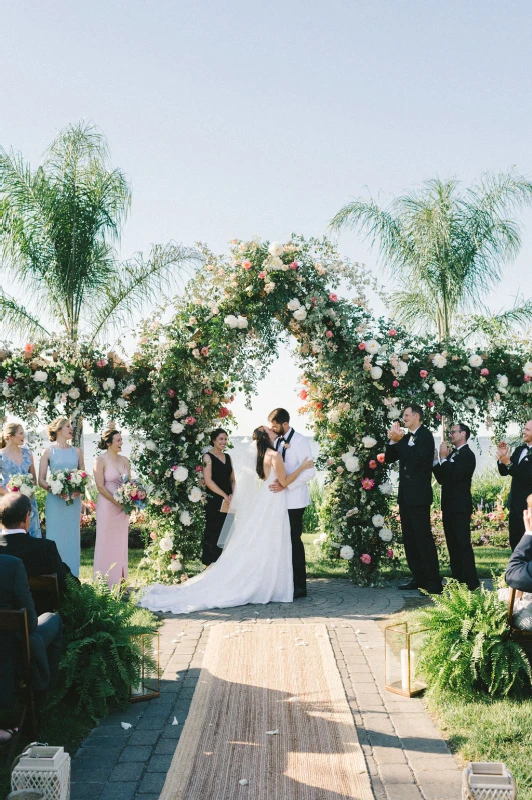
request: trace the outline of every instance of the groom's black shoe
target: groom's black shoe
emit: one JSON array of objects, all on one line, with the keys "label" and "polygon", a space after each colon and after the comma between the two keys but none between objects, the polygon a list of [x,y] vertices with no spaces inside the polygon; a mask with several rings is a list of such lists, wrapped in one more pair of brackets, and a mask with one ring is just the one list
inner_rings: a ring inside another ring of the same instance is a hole
[{"label": "groom's black shoe", "polygon": [[305,590],[295,590],[294,593],[293,600],[297,599],[302,598],[307,596],[307,591]]},{"label": "groom's black shoe", "polygon": [[411,578],[408,582],[398,585],[397,589],[402,590],[414,590],[419,588],[415,580]]}]

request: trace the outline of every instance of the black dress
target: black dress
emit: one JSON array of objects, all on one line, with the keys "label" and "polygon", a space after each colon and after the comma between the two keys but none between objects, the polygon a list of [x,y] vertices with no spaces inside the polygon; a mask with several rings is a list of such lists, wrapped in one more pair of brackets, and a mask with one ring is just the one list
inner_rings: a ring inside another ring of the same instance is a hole
[{"label": "black dress", "polygon": [[[227,514],[220,511],[223,499],[220,495],[214,493],[207,489],[207,497],[205,519],[205,527],[202,551],[202,563],[208,565],[216,561],[222,552],[222,548],[217,545]],[[207,453],[210,457],[212,466],[211,476],[214,483],[228,496],[232,494],[231,476],[233,470],[230,456],[225,453],[225,464],[217,457],[211,453]]]}]

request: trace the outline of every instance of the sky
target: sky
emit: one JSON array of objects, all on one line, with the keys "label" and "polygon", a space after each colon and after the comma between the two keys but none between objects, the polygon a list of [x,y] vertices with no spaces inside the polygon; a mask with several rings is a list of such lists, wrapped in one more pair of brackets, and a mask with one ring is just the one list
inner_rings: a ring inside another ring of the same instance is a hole
[{"label": "sky", "polygon": [[[532,81],[531,59],[532,6],[528,0],[447,0],[444,4],[429,0],[329,0],[237,0],[190,2],[182,0],[126,1],[0,0],[0,144],[22,152],[35,167],[60,128],[83,119],[93,121],[107,136],[114,166],[122,168],[132,185],[134,203],[119,246],[124,257],[171,239],[189,245],[201,240],[220,253],[233,237],[245,239],[255,235],[286,242],[291,232],[322,236],[333,214],[351,198],[376,196],[383,203],[430,177],[457,177],[468,186],[486,170],[501,171],[515,165],[519,171],[531,175]],[[296,410],[297,368],[284,346],[274,370],[261,384],[251,413],[235,403],[240,433],[248,433],[277,404]],[[494,311],[512,304],[516,294],[532,295],[532,213],[523,213],[523,248],[517,261],[507,268],[502,284],[488,300]],[[341,252],[379,272],[376,256],[359,237],[346,232],[339,239]]]}]

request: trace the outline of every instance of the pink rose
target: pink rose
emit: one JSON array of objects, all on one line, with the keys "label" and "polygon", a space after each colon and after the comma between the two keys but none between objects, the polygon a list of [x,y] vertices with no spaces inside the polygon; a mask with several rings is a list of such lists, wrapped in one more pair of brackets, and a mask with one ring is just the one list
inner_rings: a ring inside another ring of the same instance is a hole
[{"label": "pink rose", "polygon": [[188,416],[186,419],[186,424],[190,425],[188,426],[193,426],[196,422],[196,418],[192,416]]},{"label": "pink rose", "polygon": [[85,472],[81,472],[81,476],[84,480],[87,476],[87,473]]},{"label": "pink rose", "polygon": [[331,338],[333,337],[333,332],[331,330],[327,330],[325,336],[330,339]]},{"label": "pink rose", "polygon": [[311,297],[311,302],[312,306],[316,306],[317,304],[317,300],[315,296]]},{"label": "pink rose", "polygon": [[442,417],[441,414],[437,413],[436,412],[436,416],[435,414],[437,420],[440,421],[441,421]]},{"label": "pink rose", "polygon": [[9,385],[13,385],[15,381],[13,377],[11,376],[9,376],[6,380],[6,381],[8,384]]},{"label": "pink rose", "polygon": [[30,355],[34,352],[34,345],[30,343],[26,343],[23,349],[25,354]]},{"label": "pink rose", "polygon": [[209,347],[205,346],[201,348],[201,352],[204,357],[207,357],[209,354]]},{"label": "pink rose", "polygon": [[365,477],[365,478],[361,479],[361,484],[364,489],[368,491],[372,489],[375,485],[375,481],[373,479]]},{"label": "pink rose", "polygon": [[267,274],[263,271],[262,271],[258,273],[259,280],[260,279],[264,279],[266,275]]},{"label": "pink rose", "polygon": [[[154,541],[156,540],[157,536],[158,535],[154,532],[150,533],[150,538]],[[169,508],[168,506],[167,508]]]},{"label": "pink rose", "polygon": [[367,565],[369,565],[371,562],[371,556],[368,554],[362,554],[360,558],[361,562]]},{"label": "pink rose", "polygon": [[302,389],[299,394],[300,399],[302,400],[306,400],[308,397],[308,392],[304,389]]},{"label": "pink rose", "polygon": [[428,374],[427,370],[421,369],[419,375],[420,373],[420,377],[425,378],[429,375]]},{"label": "pink rose", "polygon": [[396,336],[397,334],[397,330],[393,328],[391,328],[388,332],[389,335],[392,336]]},{"label": "pink rose", "polygon": [[202,472],[203,471],[203,467],[201,465],[197,465],[199,466],[196,466],[195,470],[198,472]]},{"label": "pink rose", "polygon": [[531,376],[529,375],[524,375],[524,380],[525,382],[529,382],[531,380]]},{"label": "pink rose", "polygon": [[377,461],[382,464],[383,463],[385,462],[385,454],[383,453],[379,453],[376,458],[377,458]]},{"label": "pink rose", "polygon": [[103,358],[97,361],[97,366],[101,368],[105,367],[107,365],[107,361]]},{"label": "pink rose", "polygon": [[130,492],[130,496],[133,500],[137,499],[138,494],[136,489],[135,489]]},{"label": "pink rose", "polygon": [[203,407],[196,407],[196,409],[195,409],[197,414],[201,414],[201,413],[203,409]]},{"label": "pink rose", "polygon": [[394,553],[393,549],[388,549],[387,552],[387,556],[389,559],[393,558]]},{"label": "pink rose", "polygon": [[368,466],[372,469],[376,469],[378,465],[376,460],[370,460]]},{"label": "pink rose", "polygon": [[167,514],[171,513],[172,509],[170,505],[164,505],[162,508],[162,512],[163,514]]},{"label": "pink rose", "polygon": [[340,466],[339,465],[336,469],[336,472],[341,475],[344,471],[344,467]]},{"label": "pink rose", "polygon": [[220,418],[224,418],[228,416],[231,413],[228,408],[224,407],[221,407],[219,411],[219,416]]},{"label": "pink rose", "polygon": [[209,396],[213,394],[213,390],[208,388],[205,388],[204,390],[204,394],[209,395]]},{"label": "pink rose", "polygon": [[168,392],[168,396],[171,398],[175,397],[175,390],[171,389]]},{"label": "pink rose", "polygon": [[242,265],[243,269],[247,271],[247,270],[251,269],[252,265],[251,261],[246,259],[247,260],[242,261]]},{"label": "pink rose", "polygon": [[19,487],[13,487],[12,492],[14,493],[19,492]]},{"label": "pink rose", "polygon": [[298,265],[297,262],[293,261],[295,262],[291,262],[289,266],[291,270],[295,270],[294,271],[298,269]]},{"label": "pink rose", "polygon": [[400,385],[398,380],[394,380],[392,385],[393,385],[394,388],[400,387],[398,386]]},{"label": "pink rose", "polygon": [[430,408],[434,407],[434,402],[432,401],[427,401],[427,407]]},{"label": "pink rose", "polygon": [[362,351],[364,351],[366,346],[364,342],[360,342],[358,345],[358,349]]},{"label": "pink rose", "polygon": [[334,293],[330,293],[332,294],[329,294],[329,301],[333,302],[335,303],[339,301],[338,295]]},{"label": "pink rose", "polygon": [[489,374],[489,369],[485,368],[483,368],[480,370],[480,374],[483,376],[488,376]]}]

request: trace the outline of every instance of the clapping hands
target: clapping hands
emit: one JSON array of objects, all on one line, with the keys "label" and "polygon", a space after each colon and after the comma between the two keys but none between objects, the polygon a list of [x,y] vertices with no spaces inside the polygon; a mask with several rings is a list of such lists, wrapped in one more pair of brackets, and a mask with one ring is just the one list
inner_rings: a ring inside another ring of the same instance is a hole
[{"label": "clapping hands", "polygon": [[439,448],[439,455],[440,459],[444,459],[448,458],[451,451],[451,448],[447,442],[443,441],[442,441]]},{"label": "clapping hands", "polygon": [[403,430],[397,421],[395,421],[390,428],[387,433],[388,436],[391,441],[396,442],[400,441],[403,437],[405,435]]},{"label": "clapping hands", "polygon": [[504,442],[500,442],[497,449],[496,454],[498,461],[506,465],[510,464],[510,449],[508,445]]}]

